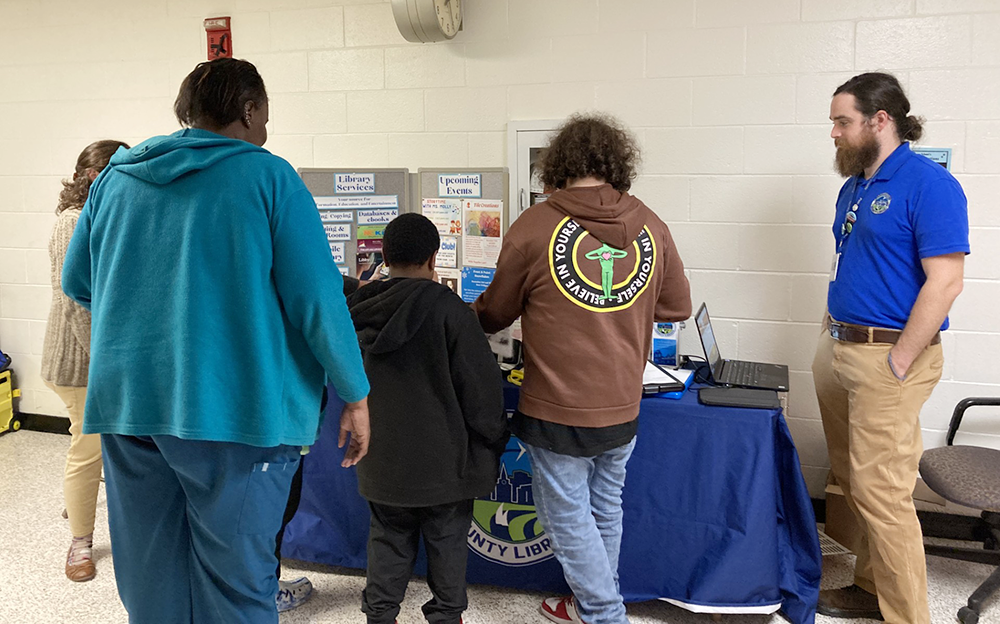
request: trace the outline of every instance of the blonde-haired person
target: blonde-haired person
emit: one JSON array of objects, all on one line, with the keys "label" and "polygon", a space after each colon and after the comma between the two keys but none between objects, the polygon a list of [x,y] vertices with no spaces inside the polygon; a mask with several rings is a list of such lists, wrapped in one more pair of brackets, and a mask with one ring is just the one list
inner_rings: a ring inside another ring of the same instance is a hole
[{"label": "blonde-haired person", "polygon": [[66,509],[73,538],[65,565],[65,573],[70,580],[79,582],[92,580],[97,573],[92,557],[92,544],[99,484],[102,466],[100,435],[83,435],[82,430],[89,362],[90,332],[90,313],[63,293],[61,285],[61,274],[65,254],[92,182],[107,165],[112,155],[121,147],[128,148],[128,144],[113,140],[102,140],[88,145],[79,155],[72,179],[64,180],[56,211],[58,218],[51,235],[49,249],[53,295],[44,342],[41,374],[44,381],[64,402],[69,413],[71,440],[65,468],[64,489]]}]

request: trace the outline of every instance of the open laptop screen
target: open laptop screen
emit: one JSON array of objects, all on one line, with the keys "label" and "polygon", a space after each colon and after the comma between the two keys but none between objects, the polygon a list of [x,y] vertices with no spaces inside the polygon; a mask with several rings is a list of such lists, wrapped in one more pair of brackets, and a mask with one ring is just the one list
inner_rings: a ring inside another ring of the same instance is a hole
[{"label": "open laptop screen", "polygon": [[695,318],[704,351],[714,378],[720,371],[720,367],[722,362],[720,354],[711,324],[706,304],[703,303],[698,312]]}]

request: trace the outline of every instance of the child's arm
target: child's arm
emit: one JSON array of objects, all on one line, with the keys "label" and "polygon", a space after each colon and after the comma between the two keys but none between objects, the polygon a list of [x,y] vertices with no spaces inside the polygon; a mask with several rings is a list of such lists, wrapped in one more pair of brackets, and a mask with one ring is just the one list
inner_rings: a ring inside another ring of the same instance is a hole
[{"label": "child's arm", "polygon": [[446,333],[449,351],[451,379],[468,428],[484,438],[490,446],[503,447],[510,436],[504,405],[501,373],[486,337],[474,313],[456,300],[455,309],[447,316]]}]

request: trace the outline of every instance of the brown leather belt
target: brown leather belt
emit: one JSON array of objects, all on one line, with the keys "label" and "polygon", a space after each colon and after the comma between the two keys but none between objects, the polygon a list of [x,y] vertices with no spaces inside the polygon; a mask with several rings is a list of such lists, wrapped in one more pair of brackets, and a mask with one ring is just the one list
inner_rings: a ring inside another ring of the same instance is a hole
[{"label": "brown leather belt", "polygon": [[[829,334],[836,340],[855,343],[878,343],[895,344],[902,334],[902,330],[885,329],[846,324],[829,320]],[[930,342],[931,346],[941,343],[941,336],[939,331],[934,336]]]}]

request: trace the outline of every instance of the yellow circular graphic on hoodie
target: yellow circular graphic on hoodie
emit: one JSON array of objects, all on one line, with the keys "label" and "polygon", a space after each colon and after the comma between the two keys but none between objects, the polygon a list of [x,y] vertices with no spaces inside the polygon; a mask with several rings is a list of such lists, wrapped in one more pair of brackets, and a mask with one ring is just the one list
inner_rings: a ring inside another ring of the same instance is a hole
[{"label": "yellow circular graphic on hoodie", "polygon": [[564,296],[578,306],[594,312],[612,312],[629,308],[643,293],[647,287],[655,267],[656,257],[655,241],[645,225],[631,246],[624,249],[618,249],[594,238],[581,226],[570,217],[565,217],[556,227],[550,240],[548,257],[551,275],[557,287]]}]

